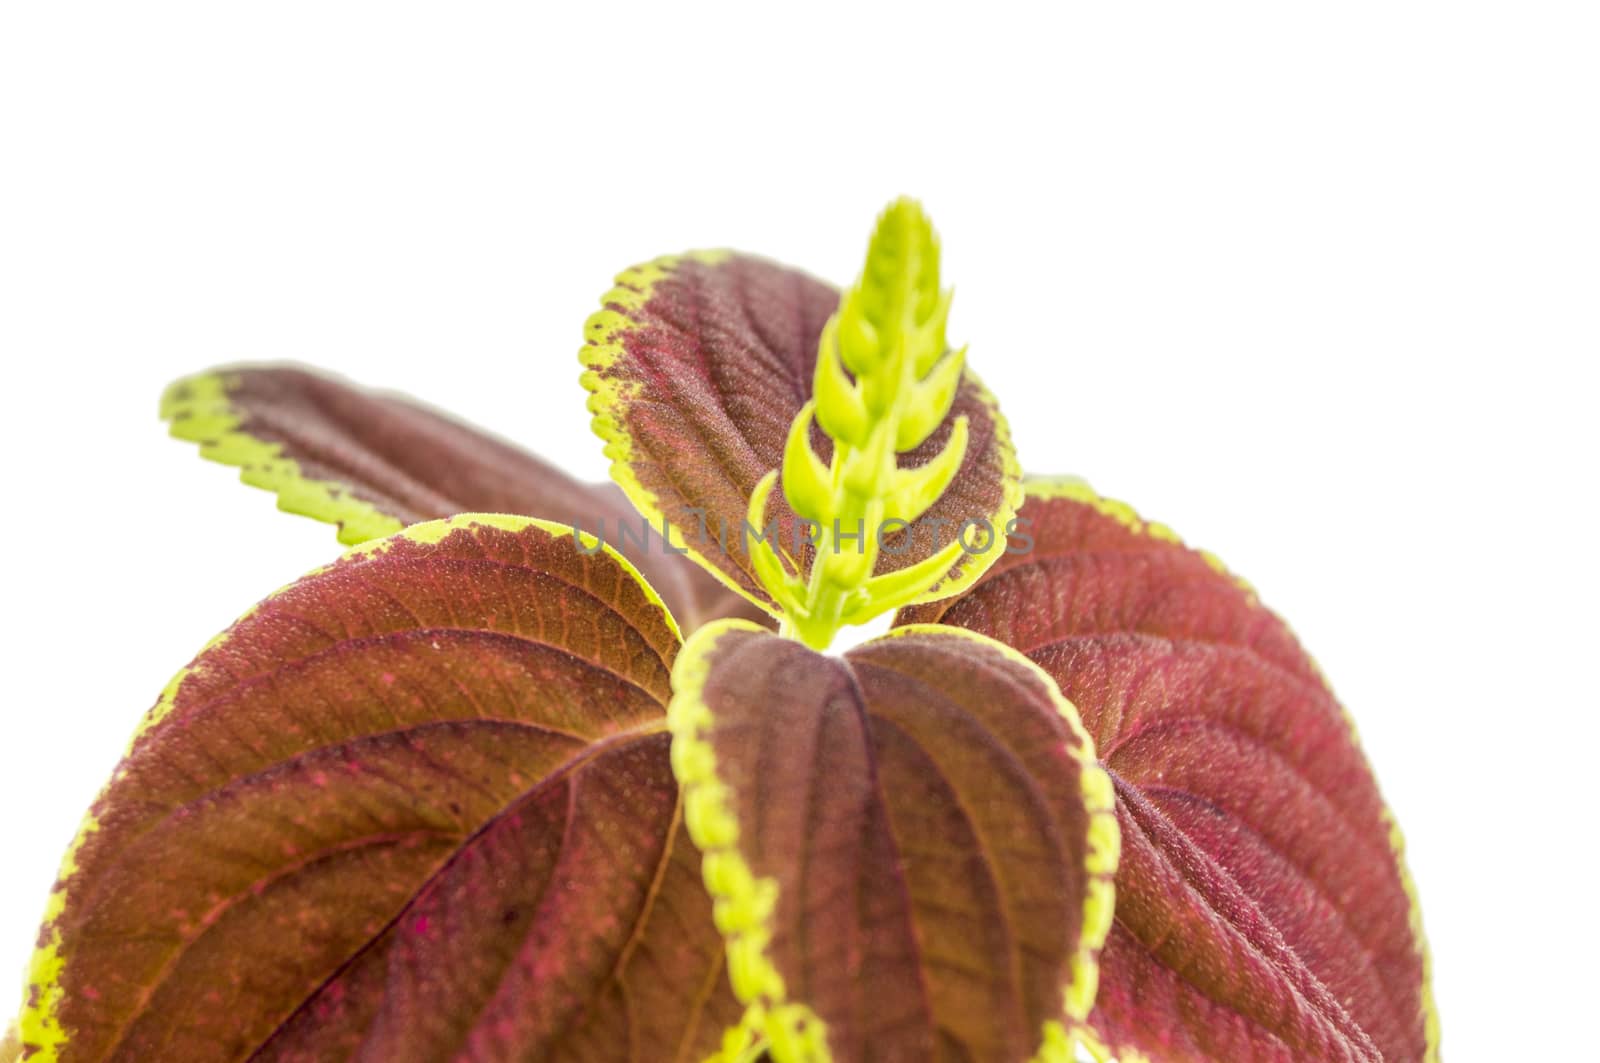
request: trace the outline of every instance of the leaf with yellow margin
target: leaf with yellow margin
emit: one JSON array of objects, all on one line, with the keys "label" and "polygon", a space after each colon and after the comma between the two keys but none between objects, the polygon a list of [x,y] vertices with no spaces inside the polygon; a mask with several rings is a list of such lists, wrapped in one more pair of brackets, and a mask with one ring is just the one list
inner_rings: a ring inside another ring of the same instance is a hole
[{"label": "leaf with yellow margin", "polygon": [[99,800],[53,894],[20,1025],[30,1063],[488,1058],[700,1061],[739,1017],[670,765],[665,709],[680,636],[651,588],[613,550],[580,551],[566,528],[526,518],[466,515],[367,544],[268,598],[199,655],[156,704]]},{"label": "leaf with yellow margin", "polygon": [[1091,1022],[1099,1048],[1123,1058],[1195,1063],[1223,1060],[1423,1062],[1438,1059],[1438,1025],[1429,987],[1429,962],[1416,902],[1395,829],[1346,714],[1288,628],[1212,556],[1186,548],[1170,530],[1074,480],[1032,481],[1020,515],[1033,549],[1001,559],[966,595],[906,610],[897,622],[950,624],[1002,640],[1050,674],[1080,711],[1115,785],[1123,842],[1115,923],[1101,961],[1100,994]]},{"label": "leaf with yellow margin", "polygon": [[[750,558],[755,533],[768,534],[766,524],[746,531],[750,500],[765,475],[783,465],[787,435],[813,389],[819,343],[825,326],[839,304],[835,288],[793,268],[731,252],[699,252],[665,258],[626,270],[586,326],[582,382],[589,391],[593,431],[605,442],[613,477],[640,511],[666,518],[678,544],[735,590],[767,609],[776,609]],[[970,370],[963,373],[948,412],[920,445],[900,456],[900,467],[917,469],[938,458],[962,417],[969,427],[964,459],[939,497],[910,529],[886,528],[879,572],[897,573],[938,554],[962,535],[967,521],[985,522],[1000,541],[1019,501],[1019,473],[1008,427],[993,398]],[[807,533],[780,492],[773,492],[767,515],[780,545],[798,571],[808,571],[812,554]],[[973,550],[928,588],[929,595],[956,592],[978,576],[994,554],[980,524],[965,527]],[[817,427],[810,431],[814,451],[824,465],[832,458],[832,440]],[[841,536],[878,529],[841,525]]]},{"label": "leaf with yellow margin", "polygon": [[[338,525],[340,541],[351,545],[392,534],[407,525],[467,512],[515,513],[580,527],[623,549],[657,588],[688,630],[719,616],[758,617],[759,613],[683,556],[642,546],[643,520],[614,485],[583,483],[522,449],[398,394],[370,391],[326,374],[286,365],[224,367],[178,380],[164,394],[160,410],[175,437],[199,443],[203,457],[239,468],[242,481],[277,494],[279,509]],[[621,536],[625,524],[634,537]]]},{"label": "leaf with yellow margin", "polygon": [[727,946],[733,991],[749,1006],[746,1025],[778,1062],[869,1059],[1022,1061],[1066,1044],[1077,1033],[1095,995],[1096,957],[1111,919],[1117,836],[1110,785],[1072,708],[1045,674],[1005,646],[955,629],[909,628],[832,658],[739,621],[721,621],[691,637],[674,669],[673,764],[685,792],[686,823],[704,858],[704,875]]}]

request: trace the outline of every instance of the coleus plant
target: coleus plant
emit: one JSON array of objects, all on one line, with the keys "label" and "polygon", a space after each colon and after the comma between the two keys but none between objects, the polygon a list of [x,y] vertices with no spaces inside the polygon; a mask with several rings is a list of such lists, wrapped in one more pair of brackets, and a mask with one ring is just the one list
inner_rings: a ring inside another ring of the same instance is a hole
[{"label": "coleus plant", "polygon": [[[920,208],[901,200],[880,217],[860,279],[843,293],[800,272],[738,253],[689,253],[625,271],[586,327],[583,384],[619,490],[576,482],[524,452],[411,402],[294,368],[228,368],[177,382],[162,402],[173,432],[277,495],[281,508],[336,523],[351,552],[260,602],[176,676],[148,714],[69,852],[51,897],[9,1054],[26,1060],[1071,1060],[1433,1060],[1439,1052],[1426,949],[1400,842],[1345,714],[1285,625],[1216,560],[1073,478],[1022,478],[998,406],[946,340],[938,244]],[[839,656],[822,653],[840,629],[897,610],[891,630]]]}]

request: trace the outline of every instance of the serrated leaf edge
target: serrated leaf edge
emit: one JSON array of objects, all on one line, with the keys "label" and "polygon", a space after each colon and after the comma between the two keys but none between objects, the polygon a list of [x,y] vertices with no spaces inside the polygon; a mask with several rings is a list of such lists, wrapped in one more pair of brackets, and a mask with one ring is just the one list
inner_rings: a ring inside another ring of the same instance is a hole
[{"label": "serrated leaf edge", "polygon": [[[1433,985],[1433,960],[1422,917],[1420,895],[1405,857],[1405,839],[1396,819],[1385,802],[1382,815],[1400,883],[1409,903],[1409,923],[1422,972],[1421,1003],[1426,1047],[1423,1063],[1440,1063],[1441,1026]],[[1027,498],[1064,499],[1088,505],[1132,531],[1180,546],[1188,545],[1167,525],[1145,519],[1128,503],[1100,495],[1084,478],[1075,476],[1028,476],[1022,485]],[[1232,581],[1249,596],[1251,604],[1263,608],[1254,585],[1230,570],[1215,553],[1191,546],[1216,571]],[[1365,755],[1354,718],[1334,693],[1320,665],[1307,653],[1308,662],[1342,714],[1354,746]],[[1110,1063],[1114,1052],[1091,1031],[1090,1053],[1101,1063]],[[1118,1057],[1121,1063],[1141,1063],[1142,1058],[1137,1052],[1125,1053]]]},{"label": "serrated leaf edge", "polygon": [[[587,553],[602,551],[640,584],[649,604],[659,609],[673,637],[681,644],[682,638],[677,622],[657,592],[626,558],[593,535],[543,519],[507,514],[461,514],[449,518],[412,525],[389,537],[359,543],[333,562],[314,569],[271,594],[239,616],[229,627],[208,641],[188,664],[177,672],[136,727],[127,747],[128,752],[170,713],[182,684],[196,673],[198,660],[228,639],[237,626],[294,585],[351,562],[380,557],[396,540],[427,544],[438,543],[454,531],[486,526],[517,533],[533,526],[557,538],[575,534]],[[76,857],[91,834],[100,828],[93,809],[120,777],[120,765],[98,794],[63,857],[41,924],[41,938],[29,962],[21,1010],[12,1028],[21,1043],[33,1049],[27,1063],[57,1063],[70,1034],[61,1024],[58,1013],[63,994],[60,978],[65,965],[60,934],[54,923],[65,910],[77,866]],[[0,1063],[13,1063],[1,1056]]]},{"label": "serrated leaf edge", "polygon": [[248,415],[232,403],[231,394],[239,381],[239,375],[222,369],[182,378],[170,385],[162,396],[160,414],[173,437],[197,443],[203,458],[240,469],[240,481],[275,494],[279,509],[338,526],[338,541],[353,545],[394,534],[404,528],[404,523],[353,493],[348,484],[309,477],[298,462],[284,455],[282,444],[257,438],[242,428]]},{"label": "serrated leaf edge", "polygon": [[786,983],[766,952],[779,889],[775,879],[756,877],[738,846],[739,825],[716,767],[716,754],[705,734],[714,721],[702,695],[711,670],[711,656],[721,636],[737,631],[766,635],[771,633],[750,621],[718,620],[696,631],[682,649],[673,670],[673,696],[666,715],[672,738],[671,761],[683,795],[684,822],[702,857],[702,877],[713,902],[714,917],[726,945],[728,977],[736,997],[748,1008],[739,1027],[725,1033],[723,1051],[712,1059],[726,1061],[742,1058],[753,1045],[764,1042],[776,1063],[831,1063],[834,1057],[826,1042],[826,1026],[808,1005],[788,1000]]}]

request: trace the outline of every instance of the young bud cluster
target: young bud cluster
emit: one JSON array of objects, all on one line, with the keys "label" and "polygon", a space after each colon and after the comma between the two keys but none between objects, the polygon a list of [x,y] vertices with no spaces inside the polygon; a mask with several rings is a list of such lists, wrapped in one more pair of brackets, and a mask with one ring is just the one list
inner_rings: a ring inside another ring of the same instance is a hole
[{"label": "young bud cluster", "polygon": [[[781,470],[782,492],[797,516],[821,528],[809,573],[769,542],[757,543],[751,555],[761,581],[784,611],[784,629],[816,649],[826,648],[840,627],[864,622],[912,601],[940,579],[959,559],[964,549],[958,540],[906,568],[875,575],[885,526],[904,527],[923,515],[947,489],[961,467],[968,444],[967,418],[958,416],[942,449],[933,459],[914,468],[899,468],[898,455],[922,445],[947,418],[962,377],[966,351],[947,351],[946,330],[952,292],[940,289],[939,242],[925,213],[913,200],[901,199],[880,216],[860,279],[846,293],[821,334],[811,399],[796,416],[787,438]],[[763,528],[768,501],[781,473],[773,469],[758,485],[750,501],[749,522]],[[811,445],[813,423],[833,442],[831,461],[824,462]],[[850,550],[841,549],[832,528],[866,528]]]}]

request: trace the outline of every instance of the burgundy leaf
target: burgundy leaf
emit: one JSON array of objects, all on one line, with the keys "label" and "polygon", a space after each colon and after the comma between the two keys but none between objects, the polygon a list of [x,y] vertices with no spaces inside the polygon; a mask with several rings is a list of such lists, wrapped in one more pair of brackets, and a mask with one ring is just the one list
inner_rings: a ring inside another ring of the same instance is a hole
[{"label": "burgundy leaf", "polygon": [[[581,353],[595,430],[606,442],[614,477],[642,513],[665,516],[692,555],[752,600],[770,608],[770,598],[753,571],[745,529],[749,501],[759,479],[782,464],[786,434],[811,392],[820,334],[839,301],[836,289],[800,272],[754,257],[717,252],[665,259],[627,271],[587,327],[587,344]],[[1015,501],[1016,465],[1007,425],[977,377],[967,372],[944,423],[921,445],[901,457],[902,468],[922,467],[943,450],[956,417],[968,417],[970,433],[965,459],[950,486],[911,530],[888,535],[878,571],[893,572],[923,560],[951,542],[968,519],[1006,522]],[[792,512],[778,490],[769,504],[782,547],[803,567],[810,558]],[[942,585],[951,591],[976,577],[989,555],[965,557]],[[812,445],[825,463],[832,456],[831,440],[813,426]],[[985,532],[973,527],[968,538],[981,549]]]},{"label": "burgundy leaf", "polygon": [[1437,1059],[1437,1030],[1420,919],[1395,828],[1345,714],[1287,627],[1210,556],[1185,548],[1166,528],[1144,522],[1126,506],[1100,498],[1080,482],[1032,483],[1021,515],[1035,543],[1030,553],[1003,558],[964,596],[906,610],[900,622],[936,621],[982,632],[1017,648],[1053,676],[1080,712],[1116,785],[1124,854],[1117,878],[1116,922],[1102,960],[1101,987],[1092,1025],[1110,1050],[1162,1060],[1380,1060],[1398,1063]]},{"label": "burgundy leaf", "polygon": [[1116,836],[1109,785],[1073,712],[1046,675],[1000,645],[950,629],[910,629],[861,646],[843,658],[827,657],[749,625],[730,621],[706,627],[691,640],[674,673],[674,763],[686,791],[689,828],[705,855],[707,881],[718,898],[717,921],[729,935],[734,991],[768,1018],[762,1029],[773,1042],[825,1036],[832,1060],[903,1059],[1025,1060],[1034,1054],[1050,1029],[1055,1044],[1086,1015],[1094,993],[1094,960],[1110,920]]},{"label": "burgundy leaf", "polygon": [[[340,540],[352,545],[390,534],[409,524],[469,512],[519,514],[579,526],[622,548],[661,593],[687,630],[718,616],[762,616],[686,558],[663,550],[658,536],[641,548],[642,520],[615,485],[581,483],[526,451],[400,395],[366,390],[324,374],[287,366],[222,368],[175,382],[163,397],[162,412],[175,436],[200,443],[205,457],[240,467],[243,481],[276,492],[280,508],[340,525]],[[619,525],[637,533],[633,539],[621,539]]]},{"label": "burgundy leaf", "polygon": [[720,943],[681,823],[663,715],[679,636],[658,599],[612,552],[580,553],[565,528],[519,518],[459,516],[365,546],[269,598],[204,651],[159,700],[100,799],[57,884],[36,960],[21,1035],[40,1060],[412,1059],[699,1060],[739,1013],[723,979]]}]

